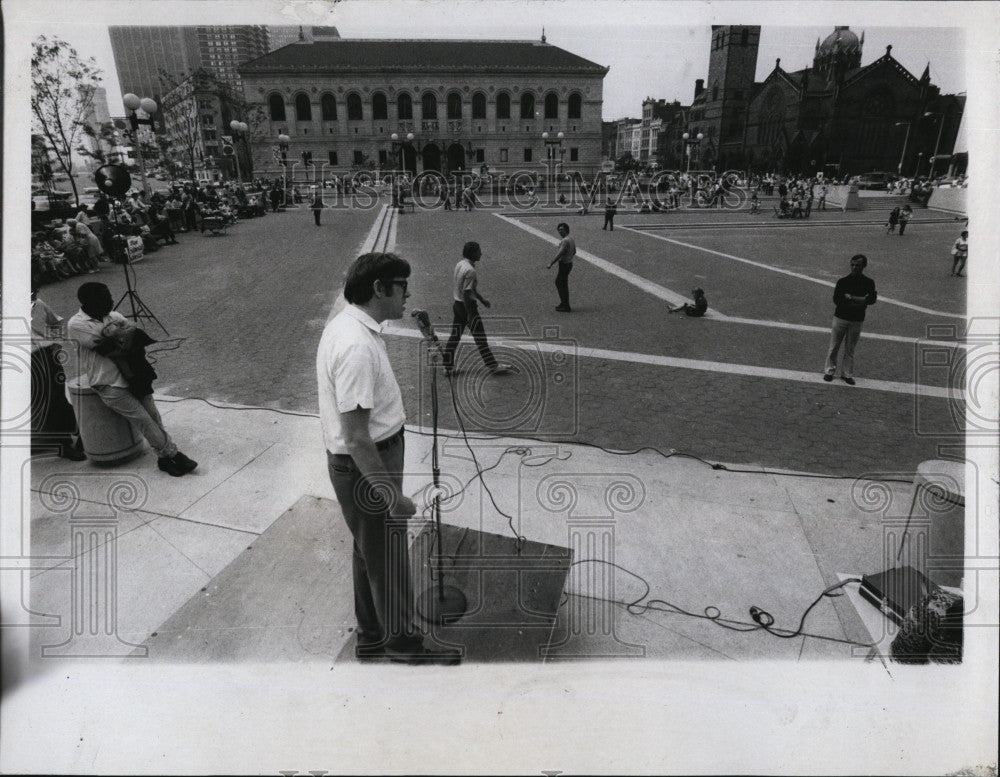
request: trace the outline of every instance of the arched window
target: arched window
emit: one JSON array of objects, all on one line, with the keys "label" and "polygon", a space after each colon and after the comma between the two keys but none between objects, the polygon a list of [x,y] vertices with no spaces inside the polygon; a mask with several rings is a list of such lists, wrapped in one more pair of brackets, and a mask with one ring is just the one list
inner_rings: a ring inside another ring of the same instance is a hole
[{"label": "arched window", "polygon": [[372,116],[373,120],[387,120],[388,116],[387,105],[387,100],[385,94],[381,92],[374,92],[372,95]]},{"label": "arched window", "polygon": [[422,109],[422,119],[427,120],[433,120],[437,118],[437,103],[436,96],[431,92],[426,92],[422,97],[421,105]]},{"label": "arched window", "polygon": [[568,119],[581,119],[582,99],[580,93],[574,93],[569,96],[568,105]]},{"label": "arched window", "polygon": [[413,116],[412,111],[412,97],[406,92],[400,93],[397,99],[397,111],[399,120],[412,120]]},{"label": "arched window", "polygon": [[268,99],[270,118],[273,121],[286,121],[285,105],[283,99],[280,94],[275,93],[270,95]]},{"label": "arched window", "polygon": [[359,121],[363,119],[362,99],[357,93],[352,92],[347,97],[347,104],[348,120],[355,121]]},{"label": "arched window", "polygon": [[533,119],[535,115],[535,105],[534,94],[527,92],[521,96],[520,107],[520,115],[521,119]]},{"label": "arched window", "polygon": [[460,120],[462,117],[462,100],[460,94],[453,92],[447,96],[447,118],[450,120]]},{"label": "arched window", "polygon": [[544,105],[544,117],[547,119],[558,119],[558,96],[554,93],[550,92],[545,96]]},{"label": "arched window", "polygon": [[484,94],[479,91],[472,96],[472,119],[486,119],[486,98]]},{"label": "arched window", "polygon": [[295,96],[295,101],[296,121],[307,121],[311,120],[311,107],[309,98],[306,94],[300,93]]},{"label": "arched window", "polygon": [[329,93],[324,93],[321,98],[321,116],[324,121],[333,121],[337,120],[337,109],[335,97]]},{"label": "arched window", "polygon": [[501,119],[510,119],[510,98],[508,94],[504,93],[497,94],[496,105],[496,118]]}]

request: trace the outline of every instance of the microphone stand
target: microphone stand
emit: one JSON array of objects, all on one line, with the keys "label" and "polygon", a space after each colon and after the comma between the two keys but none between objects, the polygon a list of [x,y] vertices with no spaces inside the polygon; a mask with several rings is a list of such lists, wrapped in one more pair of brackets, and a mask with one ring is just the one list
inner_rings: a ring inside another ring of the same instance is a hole
[{"label": "microphone stand", "polygon": [[461,618],[467,612],[467,597],[458,587],[444,584],[442,564],[443,560],[442,537],[440,511],[440,472],[438,456],[438,399],[437,386],[438,360],[443,364],[444,354],[441,344],[428,321],[418,317],[418,323],[424,336],[424,341],[427,345],[428,361],[431,371],[432,443],[432,477],[434,488],[432,513],[435,526],[437,551],[437,585],[423,592],[417,600],[417,611],[426,621],[439,625],[451,623]]}]

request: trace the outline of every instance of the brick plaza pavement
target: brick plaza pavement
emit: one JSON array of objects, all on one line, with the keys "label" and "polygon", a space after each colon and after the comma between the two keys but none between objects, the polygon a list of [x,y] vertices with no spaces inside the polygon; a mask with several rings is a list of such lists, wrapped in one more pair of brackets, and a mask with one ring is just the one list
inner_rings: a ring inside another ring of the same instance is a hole
[{"label": "brick plaza pavement", "polygon": [[[487,331],[531,340],[552,326],[572,346],[704,361],[703,370],[579,356],[572,391],[529,381],[527,373],[479,381],[460,376],[457,383],[471,428],[584,442],[625,450],[648,446],[681,451],[716,461],[838,474],[912,471],[920,461],[935,457],[937,442],[955,443],[953,404],[946,399],[922,400],[919,419],[914,396],[862,388],[864,378],[945,386],[948,372],[922,373],[915,344],[863,337],[857,351],[858,388],[824,384],[820,378],[832,308],[830,287],[717,255],[726,254],[831,283],[847,271],[847,258],[855,251],[868,252],[881,295],[947,314],[964,310],[964,283],[937,276],[955,226],[915,221],[906,237],[885,236],[879,225],[821,226],[857,215],[826,212],[815,226],[790,230],[771,220],[754,229],[601,231],[601,217],[566,215],[579,247],[657,286],[685,295],[696,283],[706,288],[712,308],[742,321],[694,320],[666,313],[663,300],[579,259],[570,278],[574,314],[555,314],[554,270],[545,271],[555,247],[486,210],[406,213],[397,220],[396,250],[414,265],[408,309],[427,308],[443,337],[450,322],[450,276],[466,239],[482,242],[481,289],[494,304],[488,315]],[[180,235],[181,245],[155,252],[135,267],[140,294],[181,345],[156,355],[159,393],[316,413],[314,351],[347,264],[356,256],[378,210],[326,210],[321,228],[314,227],[310,210],[302,208],[239,223],[224,237]],[[929,323],[961,328],[960,318],[932,315],[883,302],[870,310],[865,333],[914,338],[925,336]],[[387,336],[412,419],[426,424],[426,380],[412,351],[416,340]],[[119,267],[106,267],[100,274],[44,287],[41,296],[66,318],[76,310],[75,291],[82,280],[108,282],[116,299],[125,288]],[[815,382],[790,381],[753,375],[755,366],[815,374]],[[621,214],[618,227],[662,226],[665,214]],[[520,222],[553,235],[557,218],[525,214]],[[747,325],[742,318],[816,327],[816,331]],[[539,422],[518,420],[526,406],[545,396]],[[449,402],[442,401],[442,424],[457,427]],[[750,368],[747,374],[727,374],[713,369],[718,364]],[[914,433],[921,424],[944,437]],[[461,351],[479,361],[470,343]],[[717,218],[702,212],[685,220]],[[409,316],[398,325],[413,328]]]}]

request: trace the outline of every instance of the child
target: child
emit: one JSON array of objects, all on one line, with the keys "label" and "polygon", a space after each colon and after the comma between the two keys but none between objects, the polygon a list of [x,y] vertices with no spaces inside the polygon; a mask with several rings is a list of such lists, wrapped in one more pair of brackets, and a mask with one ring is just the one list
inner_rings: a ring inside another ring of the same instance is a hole
[{"label": "child", "polygon": [[693,299],[693,303],[685,303],[679,306],[673,307],[668,306],[668,313],[682,312],[691,317],[702,317],[706,313],[708,306],[707,299],[702,288],[696,288],[692,290]]},{"label": "child", "polygon": [[754,190],[751,195],[750,204],[750,213],[759,213],[759,202],[758,195],[756,190]]},{"label": "child", "polygon": [[887,224],[887,234],[891,234],[895,232],[896,227],[900,220],[900,209],[897,205],[890,213]]}]

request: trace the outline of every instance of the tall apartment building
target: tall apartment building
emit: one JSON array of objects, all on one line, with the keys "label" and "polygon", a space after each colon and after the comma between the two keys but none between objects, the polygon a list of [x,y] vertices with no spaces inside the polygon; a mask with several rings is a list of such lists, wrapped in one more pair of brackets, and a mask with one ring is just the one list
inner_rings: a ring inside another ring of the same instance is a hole
[{"label": "tall apartment building", "polygon": [[[182,81],[198,69],[206,69],[238,89],[242,88],[237,68],[243,63],[266,54],[269,49],[268,27],[260,25],[175,26],[111,26],[109,31],[118,77],[122,92],[158,98],[172,86]],[[168,80],[169,84],[165,89],[161,75]]]}]

